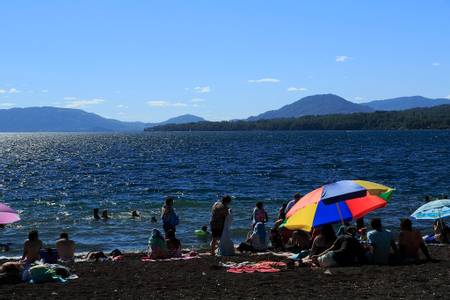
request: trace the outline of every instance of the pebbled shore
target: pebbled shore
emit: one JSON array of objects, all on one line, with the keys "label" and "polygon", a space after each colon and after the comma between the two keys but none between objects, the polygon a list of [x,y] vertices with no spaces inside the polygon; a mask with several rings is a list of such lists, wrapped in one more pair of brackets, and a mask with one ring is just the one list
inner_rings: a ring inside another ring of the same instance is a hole
[{"label": "pebbled shore", "polygon": [[211,257],[207,256],[194,260],[150,263],[141,262],[139,255],[127,255],[123,262],[77,263],[74,267],[74,271],[80,278],[64,284],[49,283],[45,284],[29,284],[5,285],[0,286],[0,299],[157,299],[175,299],[179,298],[196,299],[290,299],[313,298],[332,299],[336,298],[377,299],[393,298],[410,299],[444,299],[448,297],[450,285],[450,247],[432,246],[430,250],[434,258],[439,259],[439,262],[405,266],[370,266],[339,268],[330,269],[331,274],[323,268],[311,269],[303,267],[284,270],[278,273],[231,274],[219,266],[219,262],[240,261],[282,260],[282,258],[270,255],[258,256],[238,256],[230,258]]}]

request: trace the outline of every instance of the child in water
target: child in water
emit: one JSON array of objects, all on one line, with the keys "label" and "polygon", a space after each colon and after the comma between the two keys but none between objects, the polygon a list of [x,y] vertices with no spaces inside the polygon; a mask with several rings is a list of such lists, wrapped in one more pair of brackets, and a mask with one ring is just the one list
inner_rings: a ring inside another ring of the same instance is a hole
[{"label": "child in water", "polygon": [[265,223],[268,221],[268,217],[267,213],[264,209],[264,206],[262,202],[257,202],[252,214],[252,226],[254,227],[256,223],[261,222],[261,223]]},{"label": "child in water", "polygon": [[210,232],[208,232],[208,228],[206,225],[204,226],[201,227],[203,228],[195,230],[195,234],[198,238],[202,239],[206,239],[210,236]]}]

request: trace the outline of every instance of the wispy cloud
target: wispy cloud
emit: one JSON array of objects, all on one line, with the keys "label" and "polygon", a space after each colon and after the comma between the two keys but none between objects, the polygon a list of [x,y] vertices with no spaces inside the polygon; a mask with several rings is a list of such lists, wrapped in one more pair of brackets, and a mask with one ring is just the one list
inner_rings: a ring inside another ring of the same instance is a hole
[{"label": "wispy cloud", "polygon": [[195,98],[191,99],[191,102],[194,103],[201,103],[207,101],[205,99],[199,98]]},{"label": "wispy cloud", "polygon": [[250,83],[276,83],[280,82],[280,80],[275,78],[263,78],[259,79],[253,79],[247,81]]},{"label": "wispy cloud", "polygon": [[62,98],[65,100],[75,100],[78,98],[76,97],[71,96],[67,96]]},{"label": "wispy cloud", "polygon": [[286,90],[289,92],[300,92],[307,91],[307,88],[301,87],[290,87]]},{"label": "wispy cloud", "polygon": [[339,56],[336,56],[336,57],[335,61],[338,62],[346,62],[352,59],[351,58],[351,57],[343,55]]},{"label": "wispy cloud", "polygon": [[96,98],[92,99],[83,99],[77,100],[70,102],[66,103],[65,107],[68,108],[79,108],[92,105],[97,105],[102,103],[106,101],[105,100],[100,98]]},{"label": "wispy cloud", "polygon": [[15,106],[15,105],[14,103],[10,103],[4,102],[6,103],[0,103],[0,107],[5,108],[7,108]]},{"label": "wispy cloud", "polygon": [[116,105],[117,108],[124,108],[125,109],[130,108],[128,106],[123,104]]},{"label": "wispy cloud", "polygon": [[48,93],[48,90],[46,89],[41,90],[42,93]]},{"label": "wispy cloud", "polygon": [[211,90],[210,86],[198,86],[194,88],[194,91],[198,93],[210,93],[211,91]]},{"label": "wispy cloud", "polygon": [[432,66],[440,66],[440,63],[438,62],[434,62],[433,61]]},{"label": "wispy cloud", "polygon": [[165,108],[176,107],[184,107],[189,106],[185,103],[179,102],[173,102],[162,100],[150,100],[152,101],[147,101],[147,104],[151,107]]},{"label": "wispy cloud", "polygon": [[354,100],[357,101],[361,101],[365,99],[366,98],[359,96],[354,97]]},{"label": "wispy cloud", "polygon": [[11,88],[7,89],[2,88],[1,90],[0,88],[0,94],[16,94],[21,92],[15,88]]}]

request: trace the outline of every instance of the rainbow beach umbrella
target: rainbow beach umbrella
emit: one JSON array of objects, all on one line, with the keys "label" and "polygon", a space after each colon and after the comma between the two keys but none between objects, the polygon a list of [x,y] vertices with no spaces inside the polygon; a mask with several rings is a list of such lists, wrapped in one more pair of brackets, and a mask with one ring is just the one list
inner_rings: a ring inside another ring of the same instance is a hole
[{"label": "rainbow beach umbrella", "polygon": [[4,225],[7,224],[13,223],[21,220],[17,212],[8,206],[4,204],[0,203],[0,224]]},{"label": "rainbow beach umbrella", "polygon": [[362,217],[375,210],[386,206],[392,195],[394,189],[383,185],[367,181],[359,180],[343,180],[334,183],[328,184],[316,189],[302,197],[287,213],[287,220],[284,225],[285,228],[292,230],[300,230],[309,231],[313,228],[319,227],[326,224],[348,221]]}]

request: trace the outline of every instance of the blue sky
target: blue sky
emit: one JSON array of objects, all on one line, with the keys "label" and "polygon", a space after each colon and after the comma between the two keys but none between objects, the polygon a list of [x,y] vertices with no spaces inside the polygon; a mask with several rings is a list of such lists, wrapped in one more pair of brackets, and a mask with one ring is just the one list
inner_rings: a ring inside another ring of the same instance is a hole
[{"label": "blue sky", "polygon": [[421,95],[434,98],[450,96],[450,1],[397,0],[355,1],[246,1],[242,0],[216,1],[207,0],[197,1],[94,1],[18,1],[0,1],[0,108],[50,105],[79,108],[105,116],[123,120],[159,121],[185,113],[197,114],[211,120],[242,118],[280,107],[308,95],[322,93],[335,93],[355,102],[409,95]]}]

